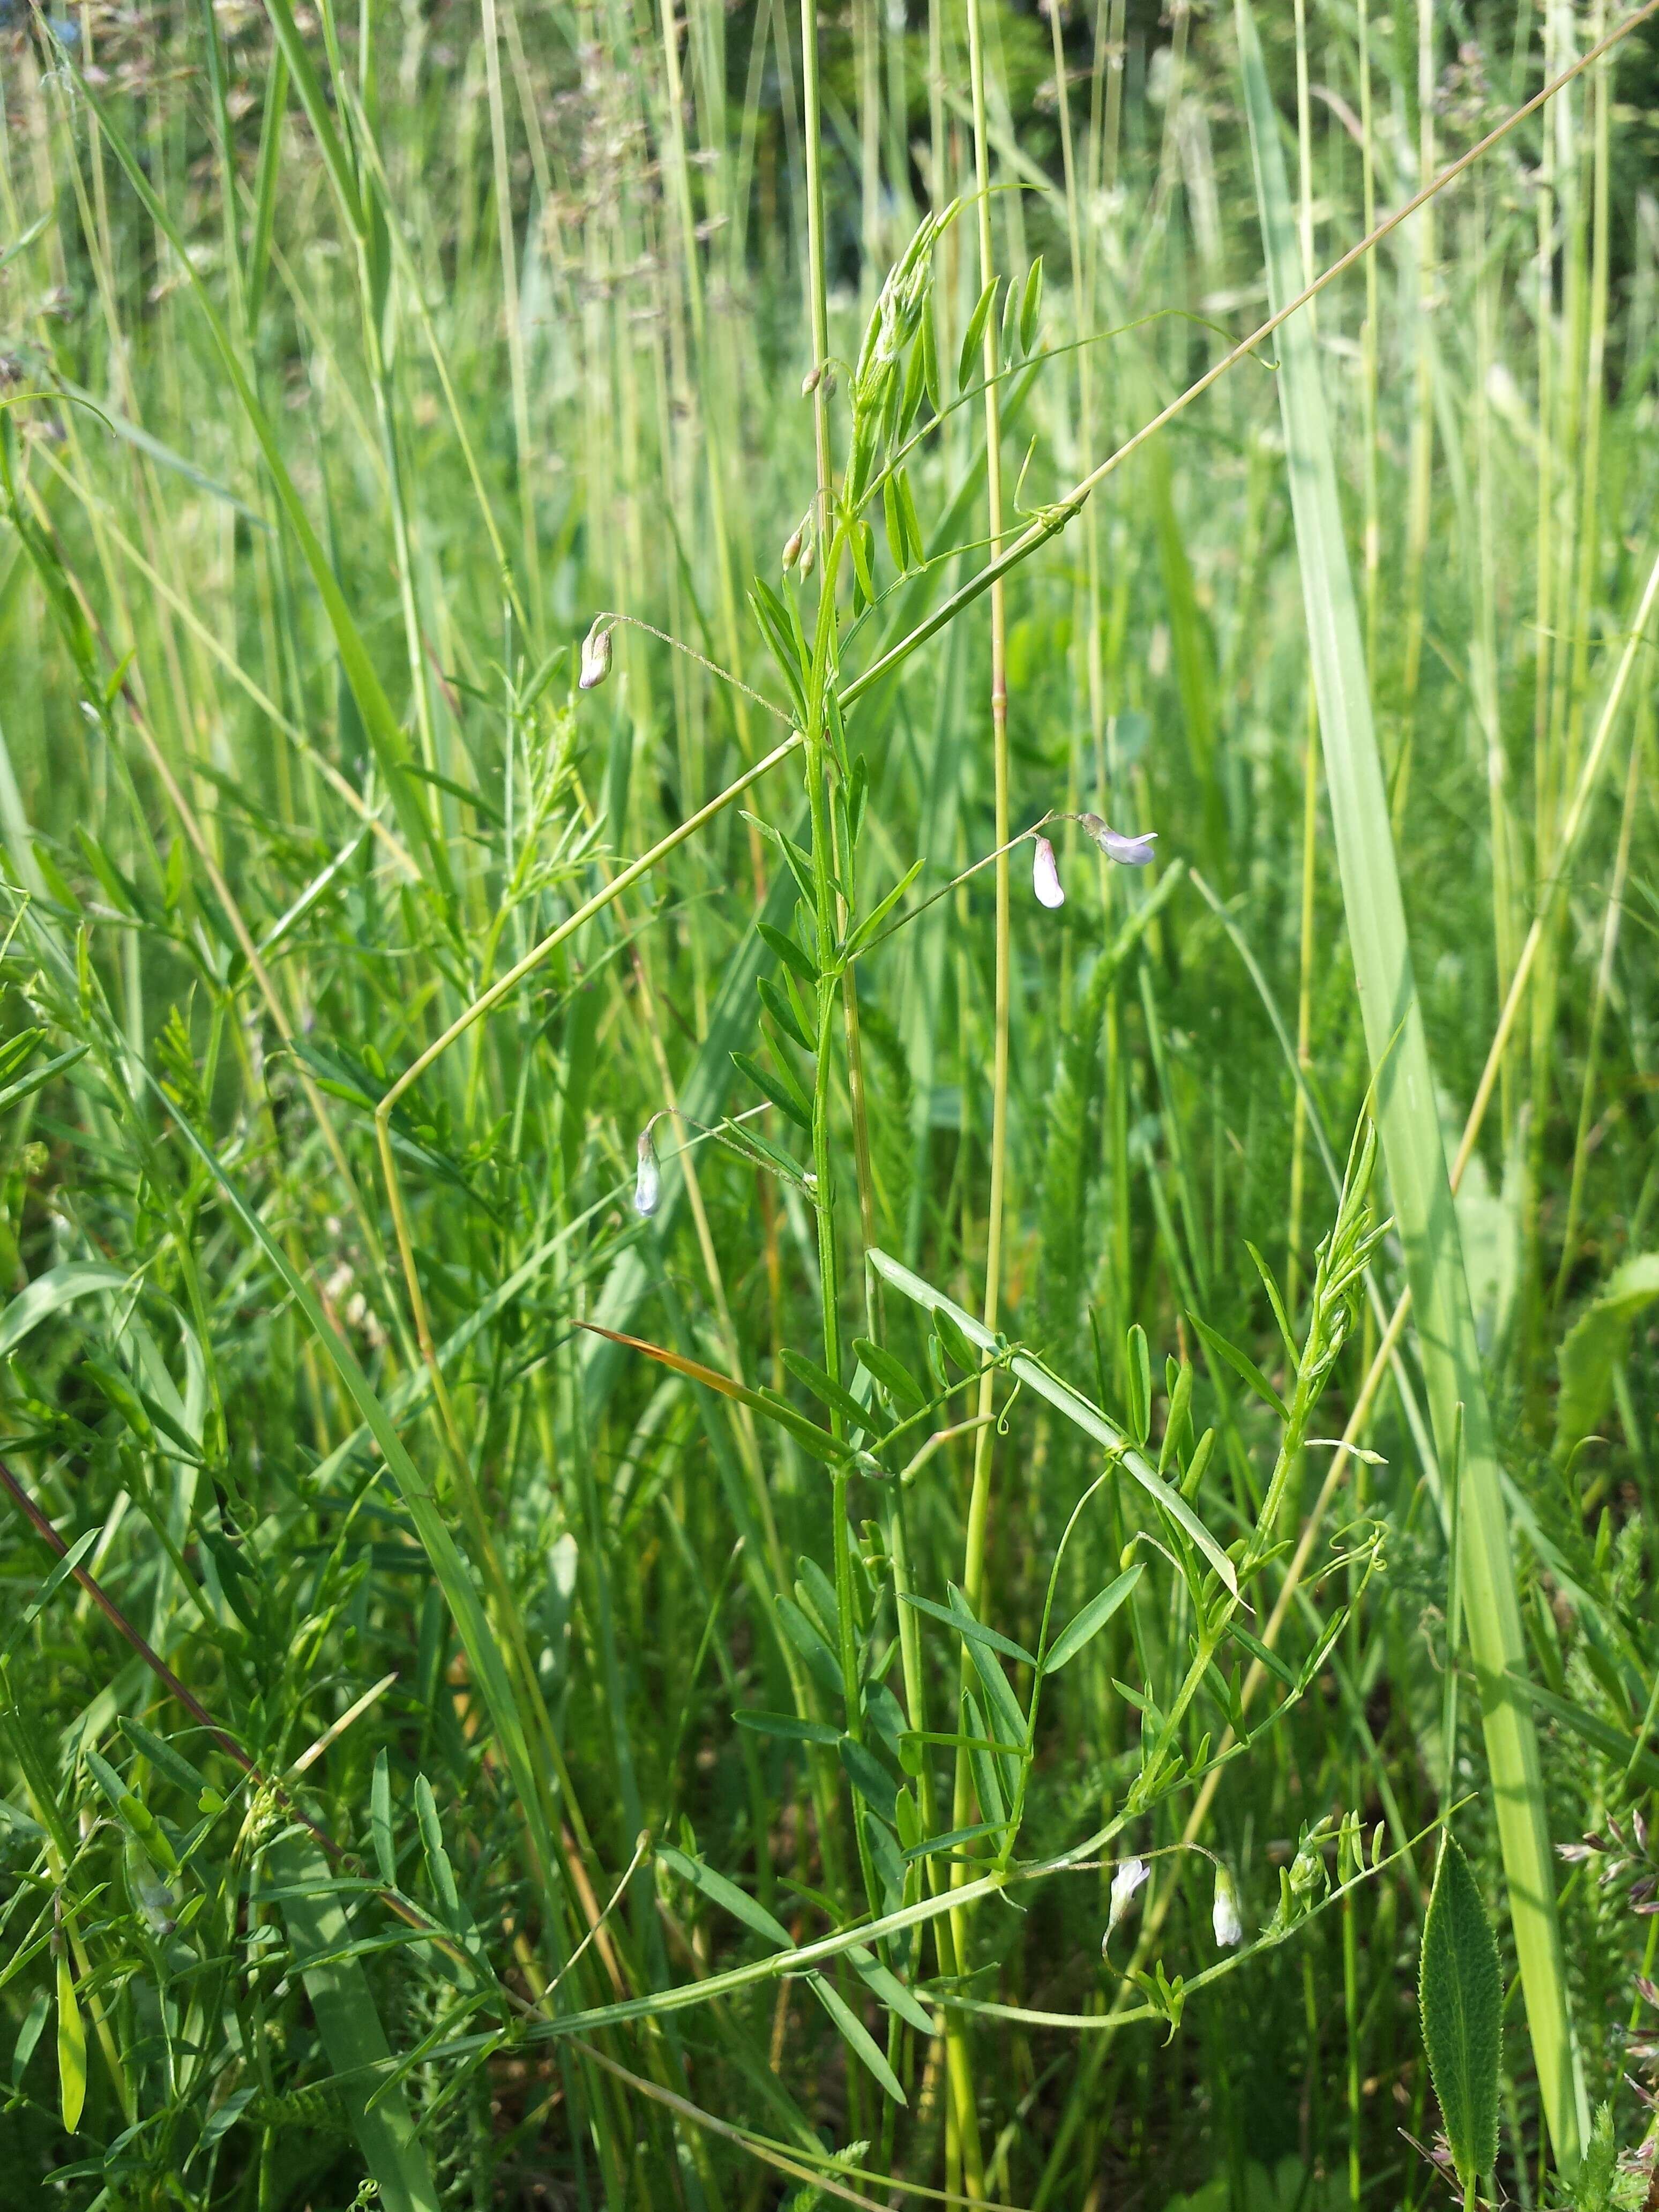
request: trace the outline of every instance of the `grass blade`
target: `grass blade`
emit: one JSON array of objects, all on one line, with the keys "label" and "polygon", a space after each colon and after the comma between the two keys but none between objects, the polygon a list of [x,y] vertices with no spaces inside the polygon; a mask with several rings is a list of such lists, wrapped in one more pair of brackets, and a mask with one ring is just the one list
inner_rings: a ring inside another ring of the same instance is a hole
[{"label": "grass blade", "polygon": [[[1449,1455],[1461,1407],[1464,1451],[1461,1496],[1463,1592],[1528,2026],[1552,2141],[1564,2171],[1575,2167],[1589,2121],[1571,2031],[1536,1731],[1529,1711],[1507,1678],[1527,1666],[1492,1425],[1412,963],[1312,328],[1301,313],[1286,320],[1280,335],[1280,398],[1315,686],[1347,920],[1370,1060],[1377,1074],[1377,1116],[1396,1218],[1404,1244],[1437,1447]],[[1278,126],[1249,0],[1237,0],[1239,41],[1271,301],[1285,302],[1299,290],[1297,249]]]}]

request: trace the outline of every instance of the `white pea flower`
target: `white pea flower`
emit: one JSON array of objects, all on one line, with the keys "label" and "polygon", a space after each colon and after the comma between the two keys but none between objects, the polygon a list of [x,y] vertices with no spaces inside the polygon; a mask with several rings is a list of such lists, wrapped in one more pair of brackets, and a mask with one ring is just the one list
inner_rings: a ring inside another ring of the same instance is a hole
[{"label": "white pea flower", "polygon": [[1213,1938],[1220,1948],[1234,1948],[1242,1942],[1243,1933],[1236,1887],[1230,1872],[1225,1866],[1217,1863],[1212,1914]]},{"label": "white pea flower", "polygon": [[579,689],[590,690],[603,682],[611,672],[612,655],[611,633],[609,625],[602,626],[602,619],[597,617],[582,645]]},{"label": "white pea flower", "polygon": [[637,1146],[637,1168],[634,1201],[636,1212],[642,1217],[650,1217],[656,1210],[660,1198],[660,1172],[650,1124],[639,1135]]},{"label": "white pea flower", "polygon": [[1114,1875],[1110,1891],[1108,1925],[1103,1939],[1102,1952],[1103,1957],[1112,1935],[1125,1916],[1136,1893],[1149,1877],[1150,1868],[1138,1856],[1132,1856],[1121,1863]]},{"label": "white pea flower", "polygon": [[1112,860],[1124,866],[1146,866],[1155,857],[1152,849],[1158,833],[1149,832],[1128,837],[1113,830],[1099,815],[1086,811],[1077,817],[1100,849]]},{"label": "white pea flower", "polygon": [[1033,887],[1036,898],[1047,908],[1057,908],[1065,903],[1065,892],[1059,878],[1055,853],[1050,842],[1046,836],[1038,836],[1035,841],[1033,871]]}]

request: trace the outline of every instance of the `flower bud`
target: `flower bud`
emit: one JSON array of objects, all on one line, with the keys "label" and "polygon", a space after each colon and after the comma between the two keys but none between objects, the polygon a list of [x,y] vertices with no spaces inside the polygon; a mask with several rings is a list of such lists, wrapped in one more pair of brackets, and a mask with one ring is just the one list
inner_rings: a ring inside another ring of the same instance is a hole
[{"label": "flower bud", "polygon": [[823,373],[820,366],[811,369],[802,380],[800,392],[803,398],[810,398],[818,386]]},{"label": "flower bud", "polygon": [[792,568],[801,556],[803,544],[803,532],[798,527],[786,541],[781,556],[781,564],[785,571]]},{"label": "flower bud", "polygon": [[1055,853],[1048,837],[1039,836],[1035,841],[1033,871],[1033,888],[1038,901],[1047,908],[1057,908],[1065,903],[1065,893],[1059,878]]},{"label": "flower bud", "polygon": [[1108,1925],[1101,1945],[1103,1958],[1111,1936],[1126,1914],[1137,1891],[1148,1878],[1150,1869],[1145,1862],[1135,1856],[1121,1862],[1115,1874],[1110,1890]]},{"label": "flower bud", "polygon": [[816,546],[814,542],[808,541],[800,556],[799,569],[801,577],[805,579],[811,574],[816,560]]},{"label": "flower bud", "polygon": [[579,689],[589,691],[603,682],[611,672],[612,658],[611,629],[597,617],[582,645]]},{"label": "flower bud", "polygon": [[653,1216],[658,1207],[660,1195],[660,1170],[649,1123],[640,1133],[637,1144],[636,1180],[634,1201],[636,1212],[642,1217]]},{"label": "flower bud", "polygon": [[1212,1912],[1212,1924],[1215,1941],[1219,1948],[1237,1947],[1243,1940],[1243,1929],[1236,1889],[1231,1873],[1225,1866],[1217,1863]]},{"label": "flower bud", "polygon": [[1085,811],[1078,817],[1087,832],[1101,850],[1114,861],[1124,866],[1146,866],[1155,857],[1152,849],[1158,833],[1151,832],[1128,837],[1115,830],[1098,815]]}]

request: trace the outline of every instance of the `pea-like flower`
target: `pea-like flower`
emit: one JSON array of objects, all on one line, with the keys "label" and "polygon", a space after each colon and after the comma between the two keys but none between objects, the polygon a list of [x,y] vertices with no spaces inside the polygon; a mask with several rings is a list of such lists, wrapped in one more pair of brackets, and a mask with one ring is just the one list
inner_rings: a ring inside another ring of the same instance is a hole
[{"label": "pea-like flower", "polygon": [[1215,1942],[1220,1948],[1234,1948],[1242,1942],[1243,1933],[1236,1887],[1229,1869],[1217,1862],[1212,1911],[1212,1924]]},{"label": "pea-like flower", "polygon": [[611,632],[610,626],[603,623],[603,617],[596,619],[582,645],[578,688],[587,690],[596,688],[611,672],[612,656]]},{"label": "pea-like flower", "polygon": [[1150,1869],[1146,1862],[1136,1856],[1121,1862],[1115,1873],[1110,1891],[1108,1923],[1102,1943],[1102,1953],[1103,1957],[1112,1935],[1127,1913],[1136,1893],[1149,1877]]},{"label": "pea-like flower", "polygon": [[1038,836],[1035,841],[1033,871],[1033,887],[1036,898],[1047,908],[1056,908],[1065,904],[1065,893],[1059,878],[1055,853],[1048,837]]},{"label": "pea-like flower", "polygon": [[1150,832],[1127,836],[1112,829],[1099,815],[1085,811],[1076,817],[1100,849],[1112,860],[1124,866],[1146,866],[1155,857],[1152,849],[1158,833]]},{"label": "pea-like flower", "polygon": [[660,1171],[650,1123],[640,1133],[637,1144],[637,1164],[634,1201],[636,1212],[642,1217],[650,1217],[657,1209],[660,1196]]}]

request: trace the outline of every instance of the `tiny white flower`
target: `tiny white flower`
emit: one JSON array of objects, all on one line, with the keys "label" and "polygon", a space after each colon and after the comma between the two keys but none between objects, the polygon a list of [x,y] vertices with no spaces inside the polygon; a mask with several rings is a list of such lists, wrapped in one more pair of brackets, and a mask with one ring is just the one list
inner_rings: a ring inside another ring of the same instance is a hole
[{"label": "tiny white flower", "polygon": [[660,1171],[650,1127],[648,1123],[638,1138],[636,1180],[634,1201],[636,1212],[642,1217],[649,1217],[656,1211],[660,1197]]},{"label": "tiny white flower", "polygon": [[1212,1912],[1213,1937],[1218,1947],[1224,1948],[1236,1947],[1242,1942],[1243,1934],[1236,1888],[1230,1872],[1224,1865],[1217,1863]]},{"label": "tiny white flower", "polygon": [[1135,1894],[1149,1876],[1150,1869],[1146,1863],[1136,1856],[1121,1862],[1114,1875],[1110,1891],[1108,1926],[1103,1938],[1102,1951],[1103,1957],[1112,1935],[1126,1914]]},{"label": "tiny white flower", "polygon": [[584,690],[592,690],[604,681],[611,672],[612,655],[611,633],[609,626],[601,626],[601,619],[597,617],[582,645],[579,688]]},{"label": "tiny white flower", "polygon": [[1059,878],[1055,854],[1049,839],[1039,836],[1035,842],[1033,869],[1033,889],[1037,898],[1046,908],[1057,908],[1065,903],[1065,893]]},{"label": "tiny white flower", "polygon": [[1127,866],[1146,866],[1155,857],[1152,849],[1158,833],[1149,832],[1128,837],[1115,830],[1098,815],[1086,811],[1078,817],[1098,848],[1116,863]]}]

